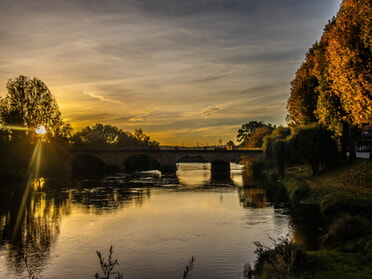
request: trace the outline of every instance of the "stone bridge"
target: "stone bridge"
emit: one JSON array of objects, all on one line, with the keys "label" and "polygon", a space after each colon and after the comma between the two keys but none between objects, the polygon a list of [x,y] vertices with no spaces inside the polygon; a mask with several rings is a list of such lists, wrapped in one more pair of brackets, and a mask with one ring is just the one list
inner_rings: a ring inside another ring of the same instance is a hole
[{"label": "stone bridge", "polygon": [[263,153],[261,149],[240,149],[228,150],[221,148],[210,149],[198,148],[193,149],[187,148],[176,148],[172,149],[153,149],[139,148],[135,149],[131,148],[103,149],[74,149],[70,150],[74,158],[75,162],[83,158],[101,161],[106,167],[115,167],[117,170],[124,171],[128,168],[128,162],[140,158],[146,158],[153,161],[160,170],[176,170],[176,164],[180,162],[208,162],[212,163],[212,171],[214,166],[218,166],[224,163],[229,165],[230,162],[240,163],[239,162],[242,156],[250,156],[258,158],[262,157]]}]

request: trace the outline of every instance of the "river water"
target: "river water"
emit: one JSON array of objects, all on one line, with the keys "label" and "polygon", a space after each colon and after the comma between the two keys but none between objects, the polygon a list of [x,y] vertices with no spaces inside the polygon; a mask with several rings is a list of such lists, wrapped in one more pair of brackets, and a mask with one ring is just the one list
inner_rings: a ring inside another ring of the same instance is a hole
[{"label": "river water", "polygon": [[288,211],[279,198],[272,198],[265,187],[254,185],[238,164],[234,166],[228,178],[213,177],[209,164],[193,163],[179,164],[177,174],[162,174],[157,171],[140,172],[130,176],[123,174],[99,180],[77,181],[75,186],[56,190],[52,185],[53,181],[39,181],[37,190],[32,192],[29,199],[15,198],[11,205],[1,210],[0,217],[0,229],[2,233],[0,245],[0,278],[28,278],[27,272],[31,270],[37,278],[94,278],[95,273],[100,271],[99,260],[95,251],[100,251],[107,258],[110,246],[113,246],[113,256],[119,263],[115,270],[120,271],[126,279],[135,278],[181,278],[186,265],[192,257],[196,258],[191,273],[192,278],[243,278],[243,267],[248,261],[253,265],[256,258],[254,241],[272,245],[271,239],[295,234],[296,230]]}]

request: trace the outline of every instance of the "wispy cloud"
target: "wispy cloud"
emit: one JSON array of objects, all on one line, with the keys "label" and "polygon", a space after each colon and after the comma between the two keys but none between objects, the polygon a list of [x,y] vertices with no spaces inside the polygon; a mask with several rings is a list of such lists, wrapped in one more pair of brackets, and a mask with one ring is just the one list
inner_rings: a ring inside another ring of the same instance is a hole
[{"label": "wispy cloud", "polygon": [[233,102],[227,102],[229,103],[221,104],[217,104],[211,105],[203,109],[202,110],[201,112],[202,116],[206,117],[216,113],[223,110],[232,105],[233,105]]},{"label": "wispy cloud", "polygon": [[95,92],[83,90],[83,94],[103,102],[114,103],[114,104],[125,105],[125,103],[119,100],[111,99],[103,95],[98,93],[99,92]]},{"label": "wispy cloud", "polygon": [[316,0],[312,1],[274,0],[251,1],[231,0],[116,0],[106,1],[74,0],[0,1],[0,92],[4,92],[6,80],[14,78],[21,74],[39,78],[45,82],[55,95],[64,117],[76,127],[102,122],[116,125],[124,129],[141,126],[152,135],[156,135],[167,143],[213,141],[217,134],[232,139],[242,123],[254,119],[283,124],[286,115],[285,106],[290,91],[290,82],[309,47],[320,38],[324,25],[336,12],[342,0]]}]

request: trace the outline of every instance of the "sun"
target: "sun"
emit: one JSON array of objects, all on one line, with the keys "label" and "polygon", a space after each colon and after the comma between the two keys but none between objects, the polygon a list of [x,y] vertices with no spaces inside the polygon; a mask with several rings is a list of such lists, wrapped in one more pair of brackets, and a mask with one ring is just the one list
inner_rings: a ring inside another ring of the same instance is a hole
[{"label": "sun", "polygon": [[43,135],[47,133],[45,126],[41,125],[34,131],[38,134],[39,134]]}]

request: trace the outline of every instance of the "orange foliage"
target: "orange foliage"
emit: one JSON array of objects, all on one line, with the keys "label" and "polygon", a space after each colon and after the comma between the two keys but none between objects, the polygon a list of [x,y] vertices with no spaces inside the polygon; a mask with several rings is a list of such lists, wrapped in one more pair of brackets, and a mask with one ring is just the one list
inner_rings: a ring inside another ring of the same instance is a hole
[{"label": "orange foliage", "polygon": [[335,24],[329,33],[329,43],[327,49],[327,56],[329,64],[327,75],[332,82],[331,88],[335,95],[339,97],[346,114],[345,120],[354,125],[372,124],[372,80],[371,76],[372,64],[372,58],[371,51],[372,47],[371,38],[371,29],[372,7],[370,1],[350,0],[344,0],[336,19]]},{"label": "orange foliage", "polygon": [[306,55],[306,59],[297,72],[295,78],[291,84],[291,94],[287,104],[290,123],[297,124],[316,122],[322,123],[337,133],[341,133],[342,122],[346,122],[353,126],[372,125],[372,5],[371,1],[359,0],[344,0],[336,17],[326,27],[319,43],[315,44]]}]

